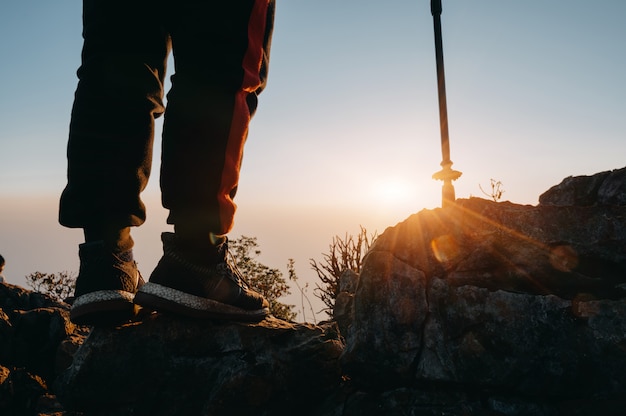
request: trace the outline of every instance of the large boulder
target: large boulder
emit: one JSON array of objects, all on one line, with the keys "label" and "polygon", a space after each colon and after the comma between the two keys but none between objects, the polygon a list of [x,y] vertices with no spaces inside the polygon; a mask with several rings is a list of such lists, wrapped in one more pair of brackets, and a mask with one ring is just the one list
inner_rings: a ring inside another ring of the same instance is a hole
[{"label": "large boulder", "polygon": [[[425,210],[386,230],[377,240],[365,258],[354,299],[353,317],[346,334],[346,347],[341,359],[344,370],[367,400],[380,400],[381,391],[404,398],[401,406],[412,409],[427,408],[428,399],[420,403],[426,387],[448,395],[437,409],[443,411],[468,407],[475,413],[517,415],[596,414],[592,413],[568,413],[564,409],[602,409],[603,414],[624,414],[626,407],[626,214],[625,205],[599,203],[575,205],[544,204],[537,206],[525,206],[473,198],[459,201],[445,209]],[[603,183],[613,174],[606,174]]]},{"label": "large boulder", "polygon": [[[189,320],[158,314],[143,315],[140,321],[113,328],[90,328],[73,325],[69,320],[69,305],[42,294],[7,284],[0,284],[0,415],[78,416],[87,415],[239,415],[314,414],[325,414],[328,407],[319,397],[335,397],[342,380],[338,359],[344,346],[335,323],[329,322],[318,325],[291,323],[272,318],[253,324]],[[306,403],[305,414],[300,411],[301,403]]]},{"label": "large boulder", "polygon": [[66,408],[101,415],[273,415],[302,414],[300,410],[305,405],[305,414],[320,405],[319,399],[337,390],[341,380],[338,358],[344,347],[334,324],[314,325],[290,323],[273,318],[269,318],[257,324],[224,323],[177,318],[161,314],[153,314],[140,322],[115,328],[95,328],[75,356],[73,365],[58,379],[55,390]]}]

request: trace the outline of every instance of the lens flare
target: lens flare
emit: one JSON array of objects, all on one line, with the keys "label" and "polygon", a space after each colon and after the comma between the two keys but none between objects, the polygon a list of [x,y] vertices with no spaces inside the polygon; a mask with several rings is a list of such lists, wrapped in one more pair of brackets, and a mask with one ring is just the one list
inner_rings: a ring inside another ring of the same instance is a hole
[{"label": "lens flare", "polygon": [[438,261],[442,263],[446,263],[451,261],[455,259],[459,254],[460,250],[458,245],[454,237],[448,234],[437,237],[431,241],[431,248],[435,257]]},{"label": "lens flare", "polygon": [[559,245],[554,247],[550,250],[550,254],[549,259],[551,266],[555,269],[564,272],[570,272],[575,269],[578,265],[578,255],[576,251],[569,245]]}]

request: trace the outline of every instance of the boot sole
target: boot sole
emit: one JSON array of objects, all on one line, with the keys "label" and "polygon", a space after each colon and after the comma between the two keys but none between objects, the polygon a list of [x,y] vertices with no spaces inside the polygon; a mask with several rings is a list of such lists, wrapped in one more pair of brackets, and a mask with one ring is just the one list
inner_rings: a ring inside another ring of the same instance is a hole
[{"label": "boot sole", "polygon": [[149,308],[161,312],[165,311],[193,318],[208,319],[230,320],[250,322],[257,322],[266,318],[269,314],[269,308],[263,308],[255,310],[245,310],[232,305],[225,304],[214,300],[193,295],[171,288],[154,283],[148,282],[140,288],[134,299],[135,303],[145,308]]},{"label": "boot sole", "polygon": [[119,325],[130,321],[137,316],[139,307],[133,302],[134,294],[129,292],[118,290],[103,290],[85,294],[76,298],[73,303],[70,312],[70,320],[74,323],[79,325],[98,326],[110,326]]}]

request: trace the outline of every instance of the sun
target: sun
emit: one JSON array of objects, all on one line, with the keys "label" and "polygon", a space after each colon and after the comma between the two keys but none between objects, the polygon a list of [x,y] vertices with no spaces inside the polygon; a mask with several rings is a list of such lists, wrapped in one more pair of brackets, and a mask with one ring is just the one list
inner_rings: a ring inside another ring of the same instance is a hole
[{"label": "sun", "polygon": [[378,203],[382,205],[406,203],[412,199],[413,188],[410,182],[404,179],[396,177],[391,177],[374,181],[372,188],[372,196],[376,199]]}]

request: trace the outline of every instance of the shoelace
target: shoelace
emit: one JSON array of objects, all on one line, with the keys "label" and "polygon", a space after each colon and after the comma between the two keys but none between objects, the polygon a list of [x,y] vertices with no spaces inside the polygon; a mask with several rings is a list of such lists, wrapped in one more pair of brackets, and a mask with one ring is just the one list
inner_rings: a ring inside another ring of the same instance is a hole
[{"label": "shoelace", "polygon": [[224,243],[224,249],[226,253],[225,258],[225,263],[232,273],[228,273],[236,278],[232,280],[238,285],[245,289],[249,289],[250,285],[249,284],[239,269],[235,258],[228,248],[227,243]]},{"label": "shoelace", "polygon": [[[229,279],[243,289],[250,289],[250,285],[245,278],[239,269],[235,258],[228,247],[228,242],[226,239],[219,248],[220,258],[223,253],[223,262],[218,262],[217,267],[223,268],[225,273]],[[182,257],[179,253],[176,241],[175,240],[164,247],[164,253],[190,269],[203,274],[210,273],[210,267],[194,264]]]}]

